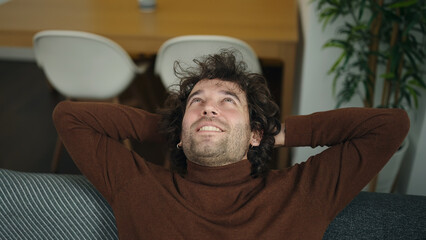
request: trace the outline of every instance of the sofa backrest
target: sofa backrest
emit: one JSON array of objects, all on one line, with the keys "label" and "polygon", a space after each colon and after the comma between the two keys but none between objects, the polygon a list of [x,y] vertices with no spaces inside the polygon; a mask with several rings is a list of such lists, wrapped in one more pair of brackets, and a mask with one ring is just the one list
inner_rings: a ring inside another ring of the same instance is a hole
[{"label": "sofa backrest", "polygon": [[[80,175],[71,175],[32,173],[26,173],[0,169],[0,239],[74,239],[78,240],[87,239],[118,239],[114,216],[109,205],[99,193],[86,178]],[[426,197],[404,195],[362,192],[337,216],[329,226],[323,239],[337,239],[341,240],[366,239],[426,239]]]}]

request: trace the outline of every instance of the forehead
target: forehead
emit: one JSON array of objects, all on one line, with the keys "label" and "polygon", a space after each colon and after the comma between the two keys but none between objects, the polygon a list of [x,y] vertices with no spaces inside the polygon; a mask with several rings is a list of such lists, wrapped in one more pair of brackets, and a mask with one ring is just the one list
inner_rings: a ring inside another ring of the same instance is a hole
[{"label": "forehead", "polygon": [[211,91],[216,92],[232,92],[239,96],[239,97],[243,97],[245,100],[245,94],[243,91],[236,83],[228,81],[224,81],[219,79],[203,79],[198,82],[194,87],[191,92],[191,94],[197,91],[202,90],[203,93]]}]

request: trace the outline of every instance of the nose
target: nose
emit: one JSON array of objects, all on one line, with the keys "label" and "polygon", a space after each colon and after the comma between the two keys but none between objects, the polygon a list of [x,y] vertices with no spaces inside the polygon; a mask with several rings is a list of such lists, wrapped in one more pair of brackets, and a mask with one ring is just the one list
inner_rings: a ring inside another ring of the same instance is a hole
[{"label": "nose", "polygon": [[217,114],[217,112],[213,110],[209,111],[208,110],[204,110],[203,112],[203,116],[216,116]]},{"label": "nose", "polygon": [[217,116],[218,115],[218,111],[214,106],[210,104],[206,104],[203,109],[202,111],[202,115],[205,116],[209,116],[209,117],[213,116]]}]

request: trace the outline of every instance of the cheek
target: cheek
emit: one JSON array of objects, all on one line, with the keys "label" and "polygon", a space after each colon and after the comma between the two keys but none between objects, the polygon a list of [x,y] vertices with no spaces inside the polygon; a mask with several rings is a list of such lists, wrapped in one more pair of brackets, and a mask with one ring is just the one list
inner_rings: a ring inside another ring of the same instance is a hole
[{"label": "cheek", "polygon": [[248,113],[239,111],[238,110],[234,110],[232,111],[228,111],[228,115],[227,113],[228,119],[232,119],[232,122],[236,123],[234,124],[239,124],[250,125],[250,122]]},{"label": "cheek", "polygon": [[186,112],[182,120],[182,131],[188,130],[193,122],[194,122],[194,118],[193,114],[189,113],[191,112]]},{"label": "cheek", "polygon": [[182,132],[185,131],[186,127],[187,129],[188,123],[188,118],[186,116],[186,114],[182,120]]}]

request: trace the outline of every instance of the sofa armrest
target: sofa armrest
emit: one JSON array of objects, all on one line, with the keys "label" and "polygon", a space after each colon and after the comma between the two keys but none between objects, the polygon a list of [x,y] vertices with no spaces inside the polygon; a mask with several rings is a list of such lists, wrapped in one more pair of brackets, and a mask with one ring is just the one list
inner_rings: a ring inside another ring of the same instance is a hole
[{"label": "sofa armrest", "polygon": [[345,209],[341,211],[329,226],[325,234],[323,239],[340,239],[338,240],[369,239],[426,239],[426,196],[403,195],[384,193],[361,192]]},{"label": "sofa armrest", "polygon": [[109,205],[99,193],[86,178],[80,175],[66,175],[31,173],[18,172],[9,170],[0,169],[0,227],[0,239],[103,239],[118,239],[117,231],[114,216]]}]

